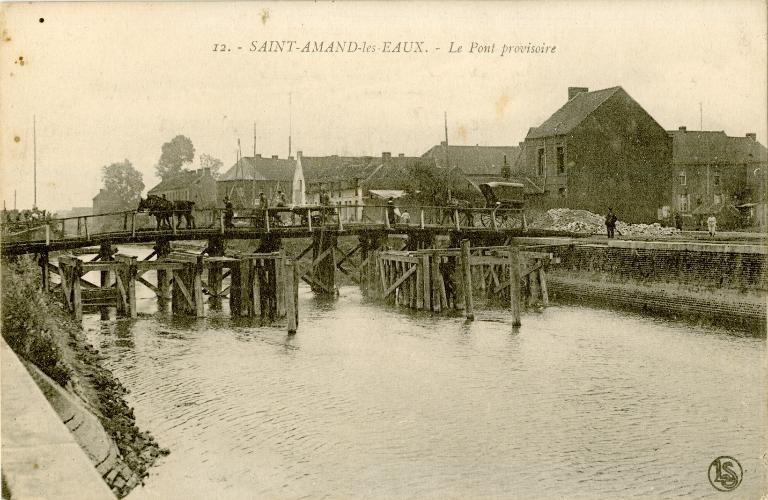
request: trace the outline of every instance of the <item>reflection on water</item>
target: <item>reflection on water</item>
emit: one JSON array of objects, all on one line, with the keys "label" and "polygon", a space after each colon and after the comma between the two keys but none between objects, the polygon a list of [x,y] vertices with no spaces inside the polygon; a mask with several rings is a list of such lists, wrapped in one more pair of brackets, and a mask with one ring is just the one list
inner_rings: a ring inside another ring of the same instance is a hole
[{"label": "reflection on water", "polygon": [[295,336],[250,320],[231,321],[225,308],[204,319],[179,319],[157,312],[146,289],[138,303],[144,312],[138,320],[100,321],[98,314],[85,317],[89,337],[130,393],[140,427],[150,430],[170,453],[131,498],[303,498],[654,497],[719,495],[706,480],[709,463],[720,454],[736,457],[746,472],[737,496],[757,499],[767,484],[758,463],[765,448],[765,339],[734,337],[721,330],[696,328],[627,314],[576,307],[551,307],[541,314],[524,315],[521,329],[513,329],[504,311],[480,311],[476,322],[399,312],[363,303],[354,288],[344,288],[338,302],[318,301],[303,287],[300,292],[301,323]]}]

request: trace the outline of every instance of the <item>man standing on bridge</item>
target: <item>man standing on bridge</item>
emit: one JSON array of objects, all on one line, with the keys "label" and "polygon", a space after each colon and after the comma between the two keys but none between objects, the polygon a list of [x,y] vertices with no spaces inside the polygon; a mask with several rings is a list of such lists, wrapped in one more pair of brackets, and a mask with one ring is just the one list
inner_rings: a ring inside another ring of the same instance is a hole
[{"label": "man standing on bridge", "polygon": [[224,209],[224,223],[225,227],[230,228],[234,227],[233,223],[233,219],[234,213],[232,203],[227,195],[223,198],[225,208]]}]

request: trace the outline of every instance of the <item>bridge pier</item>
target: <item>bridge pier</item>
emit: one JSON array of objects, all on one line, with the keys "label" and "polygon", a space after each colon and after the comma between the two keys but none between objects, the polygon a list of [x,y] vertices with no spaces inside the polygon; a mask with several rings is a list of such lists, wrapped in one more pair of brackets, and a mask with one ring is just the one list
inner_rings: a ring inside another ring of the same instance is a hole
[{"label": "bridge pier", "polygon": [[41,268],[42,277],[41,280],[41,287],[44,292],[50,292],[50,280],[49,259],[49,255],[48,251],[42,251],[39,256],[38,260],[38,264]]},{"label": "bridge pier", "polygon": [[[221,262],[213,261],[209,263],[207,281],[207,288],[209,295],[209,303],[213,309],[220,309],[222,304],[221,293],[222,295],[223,269],[223,265]],[[208,245],[203,253],[207,253],[211,257],[223,257],[225,252],[225,240],[219,237],[215,237],[208,240]]]},{"label": "bridge pier", "polygon": [[331,296],[337,296],[337,290],[335,281],[336,261],[336,256],[335,251],[337,244],[337,235],[324,231],[313,232],[312,267],[312,291],[320,295]]},{"label": "bridge pier", "polygon": [[[161,309],[165,309],[166,305],[171,299],[171,287],[172,271],[160,268],[156,269],[157,277],[157,295],[160,300],[159,305]],[[165,258],[170,254],[171,250],[170,242],[167,240],[158,240],[153,248],[158,260]]]},{"label": "bridge pier", "polygon": [[[361,272],[366,278],[367,296],[381,300],[388,304],[439,313],[462,311],[468,320],[474,320],[474,299],[476,294],[491,300],[503,298],[508,305],[513,326],[520,326],[521,308],[526,305],[544,305],[548,302],[544,265],[552,258],[551,254],[528,251],[522,251],[515,245],[472,248],[469,239],[463,239],[459,248],[446,248],[411,251],[375,250],[368,262],[364,262]],[[522,287],[524,280],[529,286]]]},{"label": "bridge pier", "polygon": [[358,239],[360,247],[360,256],[361,262],[359,270],[359,279],[362,295],[368,298],[375,299],[379,299],[380,287],[378,283],[379,277],[379,253],[381,249],[386,248],[387,242],[387,233],[370,233],[368,234],[361,234]]}]

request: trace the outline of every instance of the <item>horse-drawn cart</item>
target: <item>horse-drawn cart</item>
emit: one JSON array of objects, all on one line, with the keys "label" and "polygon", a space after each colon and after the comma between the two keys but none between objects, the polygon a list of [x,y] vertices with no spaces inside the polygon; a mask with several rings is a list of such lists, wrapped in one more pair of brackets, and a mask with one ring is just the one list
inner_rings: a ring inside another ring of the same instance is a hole
[{"label": "horse-drawn cart", "polygon": [[483,227],[505,228],[510,229],[518,226],[526,231],[527,227],[525,213],[524,184],[517,182],[489,182],[478,185],[486,200],[485,208],[490,210],[483,212],[480,217]]}]

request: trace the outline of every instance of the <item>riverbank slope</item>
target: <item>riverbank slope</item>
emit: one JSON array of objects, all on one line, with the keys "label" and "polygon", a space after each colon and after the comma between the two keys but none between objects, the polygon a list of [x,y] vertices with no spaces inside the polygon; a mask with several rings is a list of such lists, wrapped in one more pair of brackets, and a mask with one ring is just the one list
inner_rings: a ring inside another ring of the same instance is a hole
[{"label": "riverbank slope", "polygon": [[[150,434],[137,429],[133,411],[123,399],[127,391],[117,379],[101,365],[101,356],[88,342],[79,324],[72,320],[53,299],[40,291],[39,270],[30,257],[20,257],[2,262],[2,296],[3,336],[7,343],[21,359],[34,365],[51,380],[75,398],[82,407],[97,418],[107,438],[113,441],[117,452],[108,462],[96,464],[104,480],[118,497],[124,497],[148,474],[148,470],[160,455],[166,454],[167,450],[161,449]],[[56,393],[41,385],[43,391],[64,421],[60,407],[50,394]],[[87,451],[88,444],[79,439],[79,444]],[[40,377],[36,377],[32,374],[40,386]]]}]

